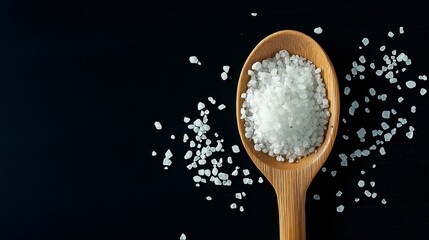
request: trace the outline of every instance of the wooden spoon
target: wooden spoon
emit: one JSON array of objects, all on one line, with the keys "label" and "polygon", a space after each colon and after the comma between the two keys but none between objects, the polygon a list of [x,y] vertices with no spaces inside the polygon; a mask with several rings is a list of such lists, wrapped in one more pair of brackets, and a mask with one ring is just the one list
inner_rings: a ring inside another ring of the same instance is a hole
[{"label": "wooden spoon", "polygon": [[[242,69],[238,84],[236,100],[236,116],[240,137],[245,149],[253,162],[274,187],[277,197],[279,216],[280,240],[306,240],[305,219],[305,207],[306,193],[309,186],[314,177],[325,162],[333,146],[338,129],[340,104],[338,83],[334,68],[328,56],[319,44],[310,37],[301,32],[293,30],[284,30],[273,33],[262,40],[253,50],[248,57]],[[323,143],[317,149],[317,151],[305,157],[294,163],[280,162],[266,154],[255,150],[253,142],[245,137],[244,121],[241,117],[240,111],[244,99],[240,97],[247,89],[247,83],[250,78],[247,72],[251,67],[253,63],[274,56],[279,50],[287,50],[291,55],[297,54],[311,61],[322,70],[321,75],[326,85],[327,95],[329,102],[329,110],[331,114],[329,120]]]}]

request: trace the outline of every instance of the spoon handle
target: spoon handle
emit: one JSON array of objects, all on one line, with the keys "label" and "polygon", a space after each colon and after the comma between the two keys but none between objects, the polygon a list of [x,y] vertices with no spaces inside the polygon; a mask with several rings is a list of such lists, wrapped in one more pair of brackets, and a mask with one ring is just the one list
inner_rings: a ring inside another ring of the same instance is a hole
[{"label": "spoon handle", "polygon": [[305,202],[306,192],[301,190],[303,186],[293,186],[293,184],[284,184],[284,185],[276,187],[277,200],[278,204],[279,221],[280,235],[280,240],[306,240],[305,215]]}]

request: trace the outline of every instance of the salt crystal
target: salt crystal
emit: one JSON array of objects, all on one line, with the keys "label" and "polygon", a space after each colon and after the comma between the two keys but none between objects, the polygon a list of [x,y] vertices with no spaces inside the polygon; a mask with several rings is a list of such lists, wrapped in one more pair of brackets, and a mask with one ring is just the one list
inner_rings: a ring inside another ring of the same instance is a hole
[{"label": "salt crystal", "polygon": [[223,104],[220,104],[218,107],[219,110],[222,110],[226,108],[227,107]]},{"label": "salt crystal", "polygon": [[314,194],[313,198],[316,200],[320,200],[320,195],[316,194]]},{"label": "salt crystal", "polygon": [[413,133],[414,132],[410,131],[406,133],[406,136],[410,139],[414,138],[413,137]]},{"label": "salt crystal", "polygon": [[226,65],[223,66],[223,71],[226,73],[228,73],[230,69],[230,66]]},{"label": "salt crystal", "polygon": [[406,86],[411,89],[415,87],[416,87],[416,85],[415,81],[411,80],[410,80],[406,82]]},{"label": "salt crystal", "polygon": [[388,202],[383,198],[381,201],[382,204],[386,204]]},{"label": "salt crystal", "polygon": [[190,56],[189,58],[189,62],[193,64],[197,64],[199,61],[197,57],[195,56]]},{"label": "salt crystal", "polygon": [[416,112],[416,106],[412,106],[411,108],[411,112],[414,113]]},{"label": "salt crystal", "polygon": [[371,192],[367,190],[365,190],[364,193],[367,197],[371,197]]},{"label": "salt crystal", "polygon": [[342,191],[338,191],[336,194],[337,197],[340,197],[342,195]]},{"label": "salt crystal", "polygon": [[316,27],[314,30],[315,33],[317,34],[321,34],[323,31],[324,30],[320,27]]},{"label": "salt crystal", "polygon": [[381,155],[385,155],[386,153],[384,147],[381,147],[380,150],[379,150]]},{"label": "salt crystal", "polygon": [[360,56],[359,59],[359,60],[362,64],[366,62],[366,60],[364,56]]},{"label": "salt crystal", "polygon": [[244,207],[242,206],[240,206],[239,211],[242,212],[244,211]]},{"label": "salt crystal", "polygon": [[185,155],[184,158],[185,159],[190,159],[192,156],[192,151],[188,150]]},{"label": "salt crystal", "polygon": [[403,97],[399,97],[398,100],[399,104],[400,103],[405,99]]},{"label": "salt crystal", "polygon": [[157,154],[157,152],[156,151],[152,151],[152,156],[156,156]]},{"label": "salt crystal", "polygon": [[382,117],[386,119],[389,119],[390,117],[390,111],[383,111],[382,113]]},{"label": "salt crystal", "polygon": [[222,72],[221,74],[221,78],[222,80],[226,80],[228,77],[227,73],[226,72]]},{"label": "salt crystal", "polygon": [[372,193],[371,197],[374,198],[376,198],[377,197],[377,193],[375,192],[373,193]]},{"label": "salt crystal", "polygon": [[402,34],[404,33],[404,30],[402,26],[400,26],[399,29],[399,33]]},{"label": "salt crystal", "polygon": [[239,153],[240,151],[239,147],[237,145],[233,145],[232,147],[232,151],[235,153]]},{"label": "salt crystal", "polygon": [[262,177],[259,177],[258,180],[259,183],[263,183],[263,181],[264,181]]},{"label": "salt crystal", "polygon": [[212,197],[211,196],[207,196],[206,199],[206,200],[211,201],[212,199]]},{"label": "salt crystal", "polygon": [[339,205],[336,209],[337,213],[338,211],[339,213],[344,211],[344,206],[343,205]]},{"label": "salt crystal", "polygon": [[161,130],[162,128],[162,126],[160,122],[156,121],[154,123],[155,127],[157,130]]},{"label": "salt crystal", "polygon": [[232,203],[230,206],[231,209],[236,209],[237,208],[237,204],[236,203]]},{"label": "salt crystal", "polygon": [[331,174],[334,178],[336,176],[337,172],[338,171],[334,170],[332,172],[331,170]]},{"label": "salt crystal", "polygon": [[186,235],[183,233],[182,233],[179,238],[179,240],[186,240]]},{"label": "salt crystal", "polygon": [[384,45],[380,47],[380,51],[384,51],[386,48],[386,46]]},{"label": "salt crystal", "polygon": [[374,88],[370,88],[369,91],[369,92],[371,96],[375,96],[376,92]]},{"label": "salt crystal", "polygon": [[427,92],[428,91],[424,88],[421,88],[420,91],[420,93],[422,96],[426,94]]},{"label": "salt crystal", "polygon": [[391,39],[394,35],[395,34],[391,31],[390,32],[389,30],[388,35]]},{"label": "salt crystal", "polygon": [[347,95],[350,93],[350,89],[347,85],[344,89],[344,94]]},{"label": "salt crystal", "polygon": [[361,200],[359,198],[355,198],[355,202],[359,202]]},{"label": "salt crystal", "polygon": [[366,46],[369,44],[369,39],[367,38],[363,38],[362,41],[363,45]]},{"label": "salt crystal", "polygon": [[201,102],[199,102],[197,106],[197,109],[200,110],[204,109],[205,108],[205,104]]},{"label": "salt crystal", "polygon": [[170,137],[173,141],[175,139],[175,135],[171,135]]},{"label": "salt crystal", "polygon": [[375,182],[373,181],[370,182],[371,187],[375,187]]},{"label": "salt crystal", "polygon": [[252,16],[256,17],[257,15],[257,13],[256,12],[252,12],[251,15]]}]

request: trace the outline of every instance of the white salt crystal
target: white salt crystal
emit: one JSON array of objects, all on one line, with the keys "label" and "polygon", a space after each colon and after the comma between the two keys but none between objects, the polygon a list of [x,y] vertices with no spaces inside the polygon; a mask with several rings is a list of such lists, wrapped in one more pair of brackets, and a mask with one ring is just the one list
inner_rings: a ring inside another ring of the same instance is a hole
[{"label": "white salt crystal", "polygon": [[420,91],[420,93],[422,96],[426,94],[427,92],[428,91],[424,88],[421,88]]},{"label": "white salt crystal", "polygon": [[399,33],[402,34],[404,33],[404,30],[402,26],[400,26],[399,29]]},{"label": "white salt crystal", "polygon": [[179,238],[179,240],[186,240],[186,235],[183,233],[182,233]]},{"label": "white salt crystal", "polygon": [[388,202],[383,198],[381,201],[382,204],[386,204]]},{"label": "white salt crystal", "polygon": [[263,181],[264,181],[262,177],[259,177],[258,180],[259,183],[263,183]]},{"label": "white salt crystal", "polygon": [[242,206],[240,206],[239,211],[242,212],[244,211],[244,207]]},{"label": "white salt crystal", "polygon": [[239,153],[240,151],[239,147],[237,145],[233,145],[232,147],[232,151],[235,153]]},{"label": "white salt crystal", "polygon": [[399,97],[398,100],[399,104],[400,103],[405,99],[403,97]]},{"label": "white salt crystal", "polygon": [[226,65],[223,66],[223,71],[226,73],[228,73],[230,69],[230,66]]},{"label": "white salt crystal", "polygon": [[367,38],[363,38],[362,41],[363,45],[366,46],[369,44],[369,39]]},{"label": "white salt crystal", "polygon": [[388,35],[391,39],[394,35],[395,34],[391,31],[390,32],[389,30]]},{"label": "white salt crystal", "polygon": [[152,156],[156,156],[157,154],[157,152],[156,151],[152,151]]},{"label": "white salt crystal", "polygon": [[236,209],[237,208],[237,204],[236,203],[232,203],[230,206],[231,209]]},{"label": "white salt crystal", "polygon": [[186,117],[185,116],[183,120],[185,123],[189,123],[190,119],[191,118]]},{"label": "white salt crystal", "polygon": [[366,133],[366,132],[365,128],[362,128],[358,130],[357,133],[358,137],[361,139],[365,137]]},{"label": "white salt crystal", "polygon": [[222,110],[226,108],[227,107],[223,104],[220,104],[218,107],[219,110]]},{"label": "white salt crystal", "polygon": [[364,187],[365,183],[363,180],[359,180],[358,183],[359,188],[360,187]]},{"label": "white salt crystal", "polygon": [[363,150],[361,154],[363,155],[361,156],[368,156],[370,153],[370,151],[366,149],[364,150]]},{"label": "white salt crystal", "polygon": [[197,64],[199,61],[197,57],[195,56],[190,56],[189,58],[189,62],[193,64]]},{"label": "white salt crystal", "polygon": [[204,109],[205,108],[205,104],[201,102],[199,102],[197,106],[197,109],[200,110]]},{"label": "white salt crystal", "polygon": [[212,197],[211,196],[207,196],[206,199],[206,200],[211,201],[212,199]]},{"label": "white salt crystal", "polygon": [[383,111],[382,113],[382,117],[386,119],[389,119],[390,117],[390,111]]},{"label": "white salt crystal", "polygon": [[416,87],[416,85],[415,81],[411,80],[410,80],[406,82],[406,86],[411,89],[415,87]]},{"label": "white salt crystal", "polygon": [[340,213],[341,212],[343,212],[345,207],[343,205],[339,205],[336,209],[336,211]]},{"label": "white salt crystal", "polygon": [[316,200],[320,200],[320,195],[316,194],[314,194],[313,198]]},{"label": "white salt crystal", "polygon": [[242,194],[240,193],[236,193],[235,196],[236,199],[242,199]]},{"label": "white salt crystal", "polygon": [[411,108],[411,112],[414,113],[416,112],[416,106],[412,106]]},{"label": "white salt crystal", "polygon": [[326,167],[322,167],[321,171],[324,172],[326,172]]},{"label": "white salt crystal", "polygon": [[381,155],[385,155],[386,153],[384,147],[381,147],[380,150],[379,150]]},{"label": "white salt crystal", "polygon": [[257,13],[256,12],[252,12],[251,15],[252,16],[256,17],[257,15]]},{"label": "white salt crystal", "polygon": [[188,150],[185,155],[184,158],[185,159],[190,159],[192,156],[192,151]]},{"label": "white salt crystal", "polygon": [[386,46],[384,45],[380,47],[380,51],[384,51],[386,48]]},{"label": "white salt crystal", "polygon": [[334,170],[332,172],[331,170],[331,174],[334,178],[336,176],[337,172],[338,171]]},{"label": "white salt crystal", "polygon": [[366,60],[364,56],[360,56],[359,59],[359,60],[362,64],[366,62]]},{"label": "white salt crystal", "polygon": [[355,198],[355,202],[359,202],[361,200],[359,198]]},{"label": "white salt crystal", "polygon": [[373,181],[370,182],[371,187],[375,187],[375,182]]},{"label": "white salt crystal", "polygon": [[384,140],[387,142],[391,140],[392,136],[392,134],[391,133],[388,133],[384,134]]},{"label": "white salt crystal", "polygon": [[375,65],[376,64],[372,63],[370,64],[370,68],[375,69]]},{"label": "white salt crystal", "polygon": [[228,77],[227,73],[226,72],[222,72],[221,74],[221,78],[222,80],[226,80]]},{"label": "white salt crystal", "polygon": [[175,135],[173,134],[169,137],[174,140],[175,139]]},{"label": "white salt crystal", "polygon": [[155,121],[154,124],[154,125],[157,130],[161,130],[162,128],[162,126],[160,122],[159,121]]},{"label": "white salt crystal", "polygon": [[406,136],[410,139],[414,138],[413,137],[413,131],[410,131],[406,133]]},{"label": "white salt crystal", "polygon": [[314,30],[315,33],[317,34],[321,34],[323,31],[324,30],[320,27],[316,27]]},{"label": "white salt crystal", "polygon": [[342,195],[342,191],[338,191],[336,194],[337,197],[340,197]]},{"label": "white salt crystal", "polygon": [[365,190],[364,193],[367,197],[371,197],[371,192],[367,190]]},{"label": "white salt crystal", "polygon": [[376,198],[377,197],[377,193],[375,192],[373,193],[372,193],[371,197],[374,198]]},{"label": "white salt crystal", "polygon": [[243,169],[243,172],[244,176],[248,176],[250,173],[251,172],[247,169]]},{"label": "white salt crystal", "polygon": [[347,95],[350,93],[350,89],[347,85],[344,89],[344,94]]},{"label": "white salt crystal", "polygon": [[371,96],[375,96],[376,92],[374,88],[370,88],[369,91],[369,92]]}]

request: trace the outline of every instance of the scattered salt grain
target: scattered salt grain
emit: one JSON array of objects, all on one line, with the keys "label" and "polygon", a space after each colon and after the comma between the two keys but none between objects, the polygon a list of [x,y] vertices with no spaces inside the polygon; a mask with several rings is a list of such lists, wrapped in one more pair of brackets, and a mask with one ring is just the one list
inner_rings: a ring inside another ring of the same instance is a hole
[{"label": "scattered salt grain", "polygon": [[342,195],[342,191],[338,191],[336,194],[337,197],[340,197]]},{"label": "scattered salt grain", "polygon": [[226,65],[223,66],[223,71],[226,73],[228,73],[230,69],[230,66]]},{"label": "scattered salt grain", "polygon": [[394,35],[395,34],[391,31],[390,32],[389,30],[388,35],[391,39]]},{"label": "scattered salt grain", "polygon": [[428,91],[424,88],[421,88],[420,91],[420,93],[422,96],[426,94],[427,92]]},{"label": "scattered salt grain", "polygon": [[383,111],[382,113],[382,117],[386,119],[389,119],[390,117],[390,111]]},{"label": "scattered salt grain", "polygon": [[314,194],[313,199],[318,200],[320,200],[320,195],[316,194]]},{"label": "scattered salt grain", "polygon": [[370,182],[371,187],[375,187],[375,182],[373,181]]},{"label": "scattered salt grain", "polygon": [[399,33],[402,34],[404,33],[404,30],[402,26],[400,26],[399,29]]},{"label": "scattered salt grain", "polygon": [[331,171],[332,178],[333,177],[335,177],[337,173],[337,172],[338,171],[335,170]]},{"label": "scattered salt grain", "polygon": [[406,86],[411,89],[415,87],[416,87],[416,85],[415,81],[411,80],[410,80],[406,82]]},{"label": "scattered salt grain", "polygon": [[175,139],[175,135],[173,134],[169,137],[173,140]]},{"label": "scattered salt grain", "polygon": [[381,147],[379,150],[379,151],[381,155],[385,155],[386,153],[384,147]]},{"label": "scattered salt grain", "polygon": [[232,151],[235,153],[239,153],[240,151],[239,147],[237,145],[233,145],[232,147]]},{"label": "scattered salt grain", "polygon": [[344,93],[345,95],[349,95],[350,91],[350,89],[347,85],[344,89]]},{"label": "scattered salt grain", "polygon": [[212,199],[212,197],[211,196],[207,196],[206,199],[207,201],[211,201]]},{"label": "scattered salt grain", "polygon": [[258,180],[259,183],[263,183],[263,181],[264,181],[262,177],[259,177]]},{"label": "scattered salt grain", "polygon": [[155,120],[154,125],[157,130],[161,130],[162,128],[162,126],[160,122],[156,121]]},{"label": "scattered salt grain", "polygon": [[219,110],[222,110],[226,108],[227,107],[223,104],[220,104],[218,107]]},{"label": "scattered salt grain", "polygon": [[252,12],[251,15],[251,16],[256,17],[257,15],[257,13],[256,12]]},{"label": "scattered salt grain", "polygon": [[193,151],[188,150],[185,155],[184,158],[185,159],[190,159],[191,158],[193,153],[191,152]]},{"label": "scattered salt grain", "polygon": [[324,30],[320,27],[316,27],[314,30],[315,33],[317,34],[321,34],[323,31]]},{"label": "scattered salt grain", "polygon": [[201,102],[199,102],[197,106],[197,109],[200,110],[201,110],[205,108],[205,104]]},{"label": "scattered salt grain", "polygon": [[406,133],[406,136],[410,139],[414,138],[413,137],[413,131],[410,131]]},{"label": "scattered salt grain", "polygon": [[383,198],[381,201],[382,204],[386,204],[388,202]]},{"label": "scattered salt grain", "polygon": [[186,117],[185,116],[183,120],[185,123],[189,123],[190,119],[191,118]]},{"label": "scattered salt grain", "polygon": [[355,198],[355,202],[359,202],[361,200],[359,198]]},{"label": "scattered salt grain", "polygon": [[363,45],[366,46],[369,44],[369,39],[367,38],[363,38],[362,41]]},{"label": "scattered salt grain", "polygon": [[371,197],[371,192],[367,190],[365,190],[364,193],[367,197]]},{"label": "scattered salt grain", "polygon": [[189,58],[189,62],[193,64],[196,64],[201,65],[201,63],[197,57],[195,56],[190,56]]},{"label": "scattered salt grain", "polygon": [[228,77],[228,76],[226,72],[222,72],[221,75],[221,79],[225,81]]},{"label": "scattered salt grain", "polygon": [[339,205],[336,209],[336,211],[340,213],[344,211],[344,206],[343,205]]},{"label": "scattered salt grain", "polygon": [[186,240],[186,235],[183,233],[182,233],[179,238],[179,240]]},{"label": "scattered salt grain", "polygon": [[244,211],[244,207],[242,206],[240,206],[239,211],[242,212]]},{"label": "scattered salt grain", "polygon": [[380,51],[384,51],[386,48],[386,46],[384,45],[380,47]]},{"label": "scattered salt grain", "polygon": [[237,204],[236,203],[232,203],[230,206],[231,209],[236,209],[237,208]]},{"label": "scattered salt grain", "polygon": [[411,106],[411,113],[415,113],[416,111],[416,106]]}]

